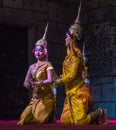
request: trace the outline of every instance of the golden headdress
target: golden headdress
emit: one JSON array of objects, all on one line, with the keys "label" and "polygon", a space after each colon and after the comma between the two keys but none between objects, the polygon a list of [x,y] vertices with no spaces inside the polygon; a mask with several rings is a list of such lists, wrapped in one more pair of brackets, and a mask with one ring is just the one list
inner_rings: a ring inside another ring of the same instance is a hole
[{"label": "golden headdress", "polygon": [[42,46],[47,45],[46,36],[48,28],[49,21],[48,23],[47,21],[47,23],[44,34],[42,38],[36,42],[35,46],[41,45]]},{"label": "golden headdress", "polygon": [[73,25],[70,26],[69,30],[70,34],[74,36],[74,38],[75,36],[77,40],[81,40],[83,34],[82,33],[82,29],[80,25],[80,14],[82,2],[82,0],[80,2],[80,3],[78,11],[78,14],[75,20]]},{"label": "golden headdress", "polygon": [[44,50],[44,55],[47,56],[48,54],[47,47],[47,43],[46,38],[48,27],[49,22],[47,22],[47,23],[43,37],[35,43],[35,47],[39,45],[43,46]]}]

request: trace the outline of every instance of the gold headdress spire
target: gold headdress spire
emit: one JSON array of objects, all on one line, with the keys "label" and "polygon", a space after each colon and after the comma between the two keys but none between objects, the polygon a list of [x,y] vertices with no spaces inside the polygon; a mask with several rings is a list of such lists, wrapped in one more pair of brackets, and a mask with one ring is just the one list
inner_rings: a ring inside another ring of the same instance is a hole
[{"label": "gold headdress spire", "polygon": [[44,34],[42,38],[43,39],[38,40],[35,45],[35,46],[42,45],[42,46],[47,45],[46,37],[47,33],[48,27],[49,22],[47,22],[47,23]]},{"label": "gold headdress spire", "polygon": [[48,26],[49,22],[47,22],[47,23],[44,34],[42,38],[44,40],[46,40],[46,33],[47,35]]},{"label": "gold headdress spire", "polygon": [[80,2],[80,3],[78,11],[78,14],[74,22],[75,23],[79,23],[80,21],[80,14],[81,10],[82,0]]},{"label": "gold headdress spire", "polygon": [[69,30],[72,35],[73,33],[74,38],[75,36],[77,40],[80,40],[82,37],[82,30],[80,24],[80,14],[81,10],[82,0],[80,2],[80,3],[78,11],[78,14],[74,22],[74,24],[70,26]]}]

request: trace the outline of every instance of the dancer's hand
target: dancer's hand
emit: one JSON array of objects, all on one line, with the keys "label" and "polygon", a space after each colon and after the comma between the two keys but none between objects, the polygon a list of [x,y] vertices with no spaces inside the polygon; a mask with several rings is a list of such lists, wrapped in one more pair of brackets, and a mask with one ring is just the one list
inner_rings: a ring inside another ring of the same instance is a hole
[{"label": "dancer's hand", "polygon": [[60,86],[63,86],[64,84],[62,79],[60,78],[59,78],[55,80],[55,83]]}]

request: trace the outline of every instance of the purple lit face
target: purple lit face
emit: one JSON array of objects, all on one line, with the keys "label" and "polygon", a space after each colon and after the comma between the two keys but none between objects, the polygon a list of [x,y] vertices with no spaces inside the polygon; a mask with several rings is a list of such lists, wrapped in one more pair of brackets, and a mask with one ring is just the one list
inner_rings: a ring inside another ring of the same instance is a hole
[{"label": "purple lit face", "polygon": [[44,48],[42,46],[38,45],[39,46],[36,46],[34,54],[36,58],[36,59],[40,59],[40,60],[44,58],[45,58],[44,53]]},{"label": "purple lit face", "polygon": [[65,44],[67,46],[68,46],[71,39],[70,35],[67,33],[66,32]]}]

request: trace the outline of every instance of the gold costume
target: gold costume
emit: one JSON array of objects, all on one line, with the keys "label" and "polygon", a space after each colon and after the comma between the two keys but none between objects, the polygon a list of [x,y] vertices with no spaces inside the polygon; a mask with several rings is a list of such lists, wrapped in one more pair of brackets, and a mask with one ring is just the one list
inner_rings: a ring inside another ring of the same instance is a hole
[{"label": "gold costume", "polygon": [[[32,86],[33,90],[32,98],[30,102],[21,115],[20,120],[18,123],[19,124],[35,123],[46,123],[53,122],[55,118],[55,99],[53,91],[53,85],[51,84],[43,84],[45,85],[37,86]],[[53,68],[50,62],[46,61],[45,61],[40,64],[34,63],[31,67],[30,71],[26,73],[28,78],[27,82],[29,82],[29,80],[32,80],[37,82],[43,80],[45,80],[47,76],[47,70],[53,70]]]},{"label": "gold costume", "polygon": [[78,47],[78,42],[83,39],[83,31],[80,25],[80,15],[82,0],[80,2],[78,13],[78,14],[75,21],[74,20],[74,24],[71,25],[66,34],[65,44],[67,47],[67,55],[65,58],[63,65],[63,73],[61,78],[56,79],[56,83],[59,85],[63,85],[64,83],[66,93],[66,97],[64,103],[63,110],[61,116],[61,122],[64,124],[69,124],[86,125],[95,123],[99,119],[101,119],[102,124],[107,124],[108,121],[107,116],[107,110],[99,108],[93,112],[91,107],[92,101],[92,96],[90,88],[89,88],[85,82],[85,81],[87,78],[87,68],[84,61],[84,57],[83,57],[81,52]]},{"label": "gold costume", "polygon": [[91,119],[90,120],[90,116],[88,113],[91,105],[92,99],[92,97],[90,89],[84,82],[84,80],[82,74],[83,70],[85,73],[85,77],[86,75],[86,70],[82,55],[79,49],[74,47],[75,41],[71,40],[67,49],[67,55],[65,58],[63,65],[63,69],[62,80],[65,86],[66,94],[66,96],[63,109],[61,116],[61,122],[64,124],[78,124],[80,125],[89,124]]}]

